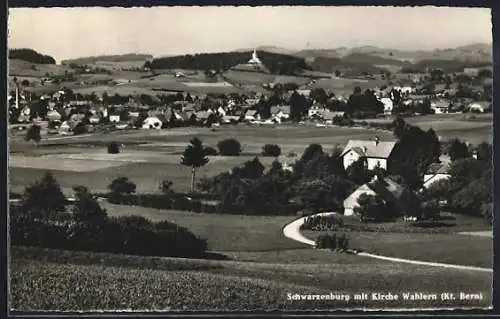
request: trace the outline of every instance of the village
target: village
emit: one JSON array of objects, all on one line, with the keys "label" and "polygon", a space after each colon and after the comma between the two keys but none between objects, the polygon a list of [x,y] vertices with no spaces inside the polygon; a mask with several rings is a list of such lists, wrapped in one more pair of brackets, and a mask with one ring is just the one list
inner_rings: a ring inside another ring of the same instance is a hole
[{"label": "village", "polygon": [[[49,127],[48,134],[74,135],[73,129],[79,125],[76,132],[91,132],[104,124],[113,129],[162,129],[173,127],[196,125],[201,126],[212,126],[244,122],[259,125],[277,125],[292,121],[314,123],[319,126],[342,123],[345,118],[360,119],[387,117],[399,115],[410,116],[427,114],[482,113],[491,112],[491,93],[482,88],[491,84],[491,68],[465,68],[461,74],[445,74],[437,69],[430,70],[428,74],[408,74],[406,79],[396,81],[405,85],[384,85],[380,87],[367,88],[363,95],[367,90],[377,98],[370,103],[382,106],[366,106],[371,111],[361,116],[349,96],[336,95],[335,90],[319,88],[309,88],[316,80],[299,87],[294,83],[277,84],[273,83],[263,83],[260,92],[251,91],[246,94],[199,94],[195,92],[171,91],[162,92],[156,96],[108,96],[104,91],[100,96],[94,93],[86,95],[76,94],[70,89],[62,87],[57,91],[39,96],[29,92],[29,87],[25,88],[14,79],[14,88],[8,98],[11,124],[28,124],[34,121],[41,123],[43,127]],[[253,66],[261,63],[255,51],[247,64]],[[461,84],[466,82],[470,83],[475,82],[476,86]],[[298,116],[291,117],[294,109]],[[176,76],[181,77],[181,73],[177,71]],[[116,100],[125,102],[114,104]],[[386,82],[395,82],[386,78]]]}]

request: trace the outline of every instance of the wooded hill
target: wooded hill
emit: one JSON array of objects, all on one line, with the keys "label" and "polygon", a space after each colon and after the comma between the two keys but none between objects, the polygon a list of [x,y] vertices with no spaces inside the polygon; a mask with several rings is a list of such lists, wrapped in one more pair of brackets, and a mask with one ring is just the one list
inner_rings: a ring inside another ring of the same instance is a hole
[{"label": "wooded hill", "polygon": [[[184,55],[168,57],[154,58],[150,66],[153,69],[182,69],[226,71],[239,64],[247,63],[253,52],[248,51],[246,52],[234,52],[212,53],[207,53],[191,55]],[[272,74],[293,75],[299,74],[304,70],[311,69],[303,58],[296,57],[289,55],[271,53],[263,51],[257,53],[263,64]]]},{"label": "wooded hill", "polygon": [[61,63],[64,65],[72,63],[73,64],[83,65],[96,63],[97,61],[114,62],[120,62],[141,61],[145,61],[153,58],[153,56],[148,54],[143,54],[129,53],[131,54],[113,55],[106,55],[94,56],[84,57],[73,59],[63,60]]},{"label": "wooded hill", "polygon": [[54,58],[48,55],[44,55],[39,53],[32,49],[10,49],[9,52],[9,59],[17,59],[36,64],[55,64],[56,62]]}]

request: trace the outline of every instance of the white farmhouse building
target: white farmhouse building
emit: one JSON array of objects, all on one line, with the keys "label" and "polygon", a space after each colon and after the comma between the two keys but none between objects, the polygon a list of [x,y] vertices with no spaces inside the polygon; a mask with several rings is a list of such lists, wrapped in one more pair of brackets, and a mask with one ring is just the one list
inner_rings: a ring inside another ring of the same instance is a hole
[{"label": "white farmhouse building", "polygon": [[377,136],[374,140],[350,140],[341,154],[345,170],[346,169],[355,162],[361,159],[365,159],[368,170],[372,170],[377,166],[384,169],[387,169],[387,162],[395,146],[396,142],[392,141],[380,141]]},{"label": "white farmhouse building", "polygon": [[380,102],[383,103],[384,107],[384,113],[388,114],[392,113],[394,106],[392,99],[387,97],[385,97],[380,99]]},{"label": "white farmhouse building", "polygon": [[423,186],[423,188],[427,189],[431,185],[436,182],[442,180],[446,180],[450,178],[452,176],[449,172],[450,167],[449,164],[435,163],[430,165],[427,171],[424,175]]},{"label": "white farmhouse building", "polygon": [[142,126],[143,129],[161,129],[161,128],[163,124],[161,120],[157,117],[156,116],[152,116],[145,119]]}]

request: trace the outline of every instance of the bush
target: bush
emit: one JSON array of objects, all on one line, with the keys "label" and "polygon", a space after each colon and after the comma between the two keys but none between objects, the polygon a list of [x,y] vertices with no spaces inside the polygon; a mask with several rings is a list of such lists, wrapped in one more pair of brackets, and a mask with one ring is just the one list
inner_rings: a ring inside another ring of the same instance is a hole
[{"label": "bush", "polygon": [[168,180],[164,180],[160,182],[159,189],[163,194],[170,195],[174,193],[172,189],[173,183],[172,181]]},{"label": "bush", "polygon": [[39,142],[41,139],[41,127],[38,125],[32,125],[28,130],[26,134],[25,139],[26,141],[30,141],[32,140],[36,142]]},{"label": "bush", "polygon": [[206,147],[205,150],[205,155],[210,156],[217,156],[218,154],[217,150],[215,148],[211,147]]},{"label": "bush", "polygon": [[79,122],[73,129],[73,135],[79,135],[88,133],[87,127],[86,126],[83,122]]},{"label": "bush", "polygon": [[187,229],[166,221],[155,223],[138,216],[116,217],[111,218],[98,225],[86,222],[76,222],[60,224],[50,221],[41,221],[34,219],[29,215],[16,215],[12,215],[10,224],[11,244],[16,245],[31,246],[57,249],[80,250],[89,251],[154,256],[199,258],[203,256],[207,246],[206,240],[198,238]]},{"label": "bush", "polygon": [[311,216],[306,218],[303,225],[302,224],[301,229],[318,230],[327,230],[331,231],[336,230],[343,227],[344,225],[342,218],[334,215],[320,216]]},{"label": "bush", "polygon": [[42,178],[26,188],[22,196],[21,205],[22,212],[27,212],[40,218],[47,218],[54,214],[65,211],[66,199],[60,187],[60,186],[51,173],[46,173]]},{"label": "bush", "polygon": [[119,177],[114,180],[111,183],[108,187],[108,188],[111,192],[111,196],[114,197],[121,197],[121,196],[135,193],[136,189],[136,185],[132,182],[126,177]]},{"label": "bush", "polygon": [[334,233],[332,234],[325,234],[319,235],[316,239],[315,243],[315,247],[319,249],[325,249],[336,250],[340,249],[341,251],[345,251],[348,249],[348,245],[349,241],[347,237],[344,232],[342,235],[338,236]]},{"label": "bush", "polygon": [[229,139],[223,140],[218,143],[217,146],[219,150],[219,154],[225,156],[237,156],[241,154],[242,148],[240,142],[235,139],[231,138]]},{"label": "bush", "polygon": [[116,154],[120,153],[120,146],[116,141],[112,141],[114,142],[109,143],[107,147],[107,150],[109,154]]},{"label": "bush", "polygon": [[281,149],[278,145],[274,144],[267,144],[263,146],[262,151],[262,155],[264,156],[268,156],[277,157],[281,155]]}]

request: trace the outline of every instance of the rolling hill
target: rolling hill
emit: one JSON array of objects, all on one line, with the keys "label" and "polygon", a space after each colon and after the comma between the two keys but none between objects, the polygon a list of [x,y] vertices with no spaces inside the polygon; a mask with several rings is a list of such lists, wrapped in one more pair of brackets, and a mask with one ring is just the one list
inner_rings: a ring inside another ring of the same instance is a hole
[{"label": "rolling hill", "polygon": [[55,64],[56,62],[54,58],[48,55],[42,54],[32,49],[23,48],[21,49],[9,49],[9,59],[15,59],[20,60],[31,63],[38,64]]},{"label": "rolling hill", "polygon": [[70,59],[62,61],[61,64],[66,65],[72,63],[80,65],[88,64],[92,64],[96,63],[100,61],[113,62],[124,62],[141,61],[145,62],[145,61],[153,58],[153,56],[149,54],[143,54],[129,53],[131,54],[113,55],[104,55],[98,56],[82,57],[74,59]]}]

